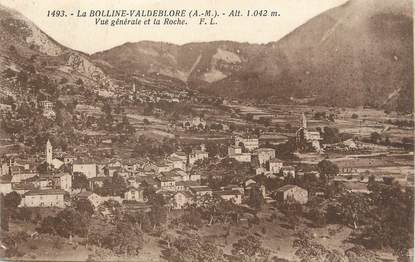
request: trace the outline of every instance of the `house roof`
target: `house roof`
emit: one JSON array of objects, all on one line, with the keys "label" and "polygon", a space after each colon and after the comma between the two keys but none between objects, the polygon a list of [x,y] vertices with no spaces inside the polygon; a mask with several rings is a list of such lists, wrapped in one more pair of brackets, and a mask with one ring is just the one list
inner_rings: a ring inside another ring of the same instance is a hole
[{"label": "house roof", "polygon": [[299,188],[305,190],[307,189],[304,189],[296,185],[286,185],[284,186],[283,186],[277,189],[276,192],[282,192],[295,188]]},{"label": "house roof", "polygon": [[25,193],[25,196],[30,195],[64,195],[66,192],[64,190],[60,189],[45,189],[41,190],[32,190],[28,192]]},{"label": "house roof", "polygon": [[178,173],[174,171],[169,171],[167,172],[161,172],[162,177],[169,178],[177,177],[181,177],[182,176]]},{"label": "house roof", "polygon": [[229,184],[223,187],[224,188],[228,189],[235,188],[243,188],[241,186],[234,184]]},{"label": "house roof", "polygon": [[128,186],[128,191],[142,191],[145,189],[138,187],[140,188],[138,188],[131,186],[129,188]]},{"label": "house roof", "polygon": [[12,173],[17,172],[25,172],[29,173],[29,171],[27,170],[25,170],[24,166],[11,166],[10,169]]},{"label": "house roof", "polygon": [[191,186],[190,189],[191,190],[195,192],[201,192],[212,191],[212,189],[206,186],[194,186],[196,187]]},{"label": "house roof", "polygon": [[181,162],[184,160],[182,159],[174,156],[170,156],[168,159],[169,161],[176,162]]},{"label": "house roof", "polygon": [[242,193],[240,191],[236,190],[225,190],[221,191],[215,191],[214,194],[222,196],[229,195],[233,195],[231,196],[238,195],[242,195]]},{"label": "house roof", "polygon": [[177,174],[181,176],[186,176],[187,174],[185,171],[179,168],[176,168],[170,171],[177,173],[175,174]]},{"label": "house roof", "polygon": [[[20,181],[25,182],[31,182],[43,180],[47,180],[50,178],[48,177],[39,177],[39,175],[35,175],[35,176],[27,178],[28,179],[23,179]],[[14,180],[10,181],[13,182],[13,181]]]},{"label": "house roof", "polygon": [[91,161],[80,160],[76,159],[78,160],[74,160],[73,165],[96,165],[96,163],[91,160]]},{"label": "house roof", "polygon": [[171,182],[176,181],[169,176],[163,176],[156,179],[160,180],[158,181],[165,182]]},{"label": "house roof", "polygon": [[14,190],[31,190],[35,189],[35,186],[31,183],[16,183],[18,184],[14,184],[13,187]]},{"label": "house roof", "polygon": [[61,172],[63,173],[54,174],[53,177],[60,177],[69,175],[70,177],[70,174],[66,172]]},{"label": "house roof", "polygon": [[259,148],[255,150],[257,151],[255,152],[275,152],[275,149],[269,148]]},{"label": "house roof", "polygon": [[[122,170],[122,167],[120,166],[109,166],[108,168],[107,166],[108,170]],[[107,167],[103,167],[105,168]]]},{"label": "house roof", "polygon": [[164,161],[160,161],[162,162],[158,162],[154,163],[155,166],[160,167],[168,167],[169,165]]},{"label": "house roof", "polygon": [[200,150],[192,150],[192,154],[208,154],[208,152]]},{"label": "house roof", "polygon": [[88,198],[90,195],[95,194],[93,192],[89,191],[83,191],[79,193],[78,192],[77,197],[84,198]]},{"label": "house roof", "polygon": [[283,166],[282,169],[287,170],[294,170],[296,169],[292,166]]},{"label": "house roof", "polygon": [[178,181],[177,183],[176,181],[176,186],[183,186],[194,187],[199,186],[199,183],[195,181]]},{"label": "house roof", "polygon": [[179,152],[172,153],[179,156],[185,156],[186,157],[187,156],[185,152],[183,152],[179,151]]},{"label": "house roof", "polygon": [[189,191],[180,191],[175,194],[175,195],[179,194],[183,194],[186,198],[192,198],[193,196],[193,194]]},{"label": "house roof", "polygon": [[110,177],[100,176],[102,177],[94,177],[87,179],[93,182],[98,181],[103,181],[110,180]]}]

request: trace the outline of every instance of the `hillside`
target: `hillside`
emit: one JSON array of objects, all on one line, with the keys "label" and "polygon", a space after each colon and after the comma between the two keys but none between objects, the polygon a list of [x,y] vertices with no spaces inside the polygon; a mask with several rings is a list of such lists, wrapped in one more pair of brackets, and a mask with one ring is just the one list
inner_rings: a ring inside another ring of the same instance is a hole
[{"label": "hillside", "polygon": [[304,24],[279,41],[263,45],[253,45],[226,41],[178,45],[148,41],[125,44],[106,51],[97,53],[92,56],[94,60],[106,65],[105,72],[118,77],[124,77],[129,74],[142,75],[155,74],[181,81],[190,87],[201,89],[211,94],[242,98],[267,98],[273,101],[288,100],[292,97],[297,98],[307,98],[315,103],[344,106],[370,106],[407,111],[413,108],[413,34],[411,2],[398,0],[378,1],[352,0],[345,4],[323,13]]},{"label": "hillside", "polygon": [[27,19],[15,11],[0,6],[0,72],[1,96],[16,95],[16,90],[27,74],[46,76],[59,85],[59,89],[65,88],[81,81],[86,89],[97,91],[113,91],[117,86],[112,79],[127,80],[133,78],[142,85],[151,88],[194,88],[209,94],[233,98],[256,99],[272,102],[308,101],[306,103],[343,106],[367,106],[404,111],[413,111],[413,26],[411,0],[351,0],[345,4],[316,16],[280,40],[263,45],[222,41],[178,45],[159,42],[144,41],[136,43],[127,43],[89,56],[61,45],[48,36]]},{"label": "hillside", "polygon": [[[411,98],[406,94],[413,92],[413,43],[411,2],[398,0],[378,1],[355,0],[317,16],[304,25],[276,43],[269,44],[271,48],[284,54],[289,65],[289,70],[294,82],[317,97],[320,102],[332,101],[336,105],[365,105],[379,107],[383,106],[392,107],[402,106],[401,110],[408,110],[413,102],[401,98]],[[274,72],[264,71],[264,75],[275,75]]]},{"label": "hillside", "polygon": [[33,88],[35,80],[41,79],[51,83],[63,83],[57,88],[62,88],[64,83],[67,87],[82,79],[85,87],[98,90],[104,88],[110,89],[113,85],[111,80],[104,74],[102,70],[89,60],[88,55],[70,49],[61,45],[46,34],[25,17],[15,11],[0,5],[0,83],[2,87],[0,94],[1,97],[10,96],[16,97],[20,91],[29,91],[24,88]]}]

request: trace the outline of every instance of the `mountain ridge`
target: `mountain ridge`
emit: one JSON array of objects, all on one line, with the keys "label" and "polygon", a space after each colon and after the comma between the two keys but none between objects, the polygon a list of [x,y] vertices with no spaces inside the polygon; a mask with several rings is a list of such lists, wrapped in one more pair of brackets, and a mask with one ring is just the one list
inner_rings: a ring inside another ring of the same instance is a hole
[{"label": "mountain ridge", "polygon": [[[331,9],[311,19],[282,38],[265,44],[255,44],[230,41],[194,42],[180,45],[156,41],[127,42],[121,45],[89,55],[63,46],[39,29],[26,18],[17,12],[0,6],[0,28],[1,36],[0,59],[4,62],[0,68],[1,72],[11,68],[19,70],[22,66],[22,57],[27,60],[34,55],[41,57],[44,64],[54,60],[54,71],[60,77],[69,77],[73,74],[82,79],[95,90],[113,90],[116,86],[113,82],[129,82],[134,81],[151,82],[155,88],[160,83],[172,83],[170,88],[183,87],[199,90],[208,94],[230,98],[252,99],[270,102],[288,102],[304,98],[308,103],[341,106],[369,106],[391,110],[413,111],[413,35],[412,31],[413,25],[410,1],[389,0],[381,2],[373,1],[351,0],[340,6]],[[42,67],[37,65],[36,70],[43,71]],[[10,51],[12,44],[17,52]]]}]

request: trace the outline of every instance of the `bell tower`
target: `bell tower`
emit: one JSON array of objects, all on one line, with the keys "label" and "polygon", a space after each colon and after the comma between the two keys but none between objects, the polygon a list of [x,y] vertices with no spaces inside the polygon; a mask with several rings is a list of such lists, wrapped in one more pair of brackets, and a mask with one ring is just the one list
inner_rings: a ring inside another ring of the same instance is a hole
[{"label": "bell tower", "polygon": [[307,128],[307,121],[306,117],[304,113],[302,113],[302,128],[305,129]]},{"label": "bell tower", "polygon": [[53,160],[52,151],[52,146],[48,138],[46,145],[46,163],[50,165],[52,164],[52,158]]}]

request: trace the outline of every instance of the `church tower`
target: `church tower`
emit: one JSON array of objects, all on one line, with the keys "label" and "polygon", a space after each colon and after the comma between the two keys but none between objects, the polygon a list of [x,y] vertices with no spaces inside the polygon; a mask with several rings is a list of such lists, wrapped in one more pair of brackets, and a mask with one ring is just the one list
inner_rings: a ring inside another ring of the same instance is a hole
[{"label": "church tower", "polygon": [[48,140],[46,144],[46,163],[50,165],[52,164],[52,158],[53,160],[52,153],[52,146],[49,140]]},{"label": "church tower", "polygon": [[302,128],[305,129],[307,128],[307,122],[306,117],[304,113],[302,113]]}]

